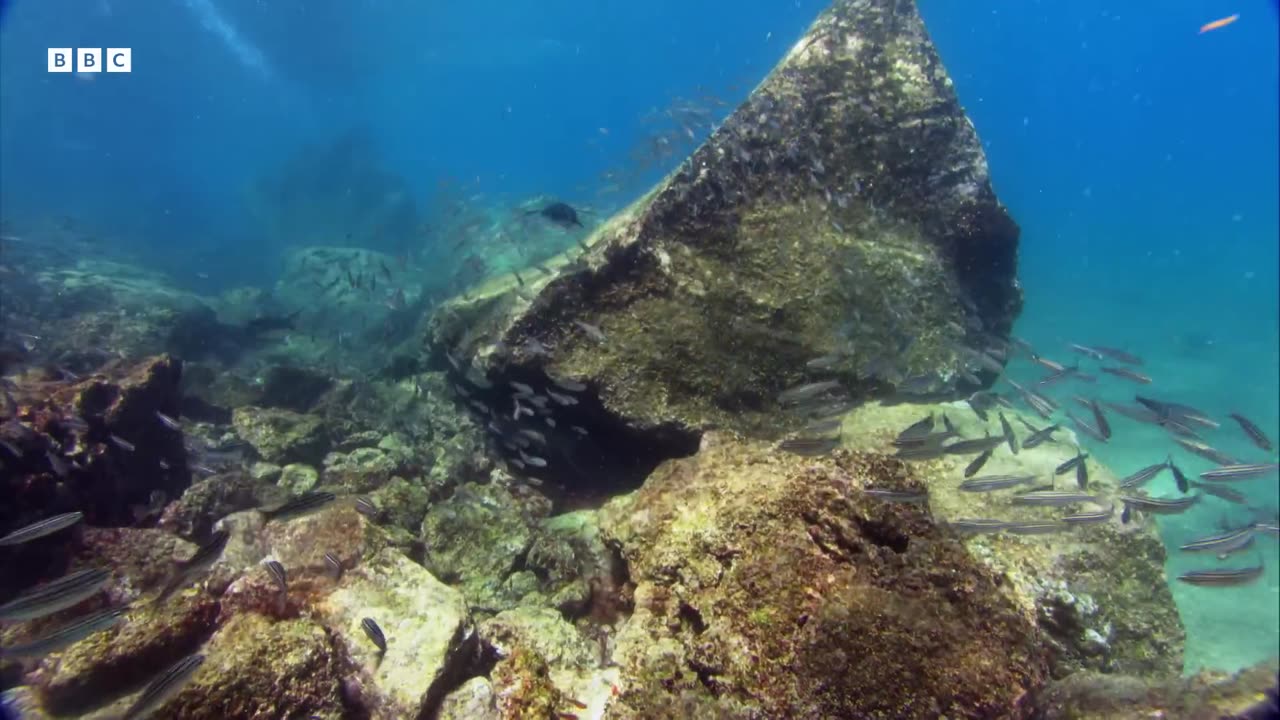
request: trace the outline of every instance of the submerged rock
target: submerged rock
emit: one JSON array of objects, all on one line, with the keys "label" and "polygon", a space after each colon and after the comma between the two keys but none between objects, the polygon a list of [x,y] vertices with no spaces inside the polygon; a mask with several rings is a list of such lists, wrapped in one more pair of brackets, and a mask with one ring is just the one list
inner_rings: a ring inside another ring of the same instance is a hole
[{"label": "submerged rock", "polygon": [[447,303],[434,315],[431,335],[436,351],[473,363],[497,385],[546,374],[583,380],[599,395],[604,407],[637,429],[721,427],[770,432],[778,391],[806,380],[805,362],[820,356],[839,355],[829,370],[859,396],[923,372],[945,387],[964,359],[955,348],[969,332],[1006,335],[1022,303],[1014,275],[1018,229],[994,195],[979,139],[964,112],[913,4],[889,0],[841,0],[825,12],[756,90],[681,167],[644,198],[594,232],[582,257],[549,260],[550,275],[504,276]]},{"label": "submerged rock", "polygon": [[233,424],[239,436],[251,445],[266,461],[282,465],[294,462],[317,464],[322,460],[329,444],[322,422],[319,418],[282,409],[247,406],[236,408],[233,413]]},{"label": "submerged rock", "polygon": [[769,447],[709,433],[696,457],[663,463],[639,491],[611,502],[601,510],[601,530],[620,547],[636,586],[634,613],[619,632],[612,661],[621,665],[619,711],[622,716],[905,717],[1022,717],[1026,700],[1048,678],[1049,654],[1032,619],[999,591],[1000,578],[971,557],[963,545],[918,506],[883,503],[859,491],[866,486],[912,487],[916,482],[901,463],[881,456],[841,454],[818,462],[777,453]]}]

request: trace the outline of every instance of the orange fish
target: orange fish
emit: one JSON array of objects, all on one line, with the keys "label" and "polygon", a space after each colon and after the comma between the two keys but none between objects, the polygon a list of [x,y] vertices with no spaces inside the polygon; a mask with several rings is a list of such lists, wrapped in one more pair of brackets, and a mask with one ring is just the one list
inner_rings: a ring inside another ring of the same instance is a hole
[{"label": "orange fish", "polygon": [[1200,28],[1199,33],[1202,34],[1224,27],[1233,23],[1239,19],[1239,14],[1232,14],[1232,15],[1207,23]]}]

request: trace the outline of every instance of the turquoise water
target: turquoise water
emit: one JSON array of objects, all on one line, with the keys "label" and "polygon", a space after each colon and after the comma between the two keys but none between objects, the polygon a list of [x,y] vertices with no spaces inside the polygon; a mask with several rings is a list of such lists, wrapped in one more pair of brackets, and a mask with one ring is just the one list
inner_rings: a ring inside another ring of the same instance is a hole
[{"label": "turquoise water", "polygon": [[[400,254],[413,243],[398,233],[432,220],[444,198],[475,198],[474,204],[517,202],[537,193],[563,197],[605,215],[632,199],[678,161],[699,136],[664,158],[636,157],[662,110],[683,99],[709,104],[720,118],[747,94],[824,6],[816,2],[590,4],[579,2],[450,4],[213,0],[139,4],[113,0],[10,2],[0,26],[0,206],[7,221],[69,216],[91,227],[100,244],[164,271],[201,293],[276,279],[288,242],[264,234],[247,207],[257,182],[305,147],[351,131],[363,139],[351,161],[316,168],[333,196],[344,192],[340,172],[369,162],[392,174],[387,194],[412,198],[396,231],[345,234],[352,243]],[[1027,305],[1015,331],[1052,359],[1071,360],[1067,342],[1118,346],[1145,357],[1150,389],[1105,380],[1101,397],[1124,401],[1137,389],[1202,408],[1225,423],[1211,438],[1225,453],[1262,460],[1224,416],[1239,411],[1280,439],[1280,329],[1277,183],[1277,15],[1271,2],[1064,2],[921,0],[921,11],[986,147],[997,191],[1023,229],[1019,273]],[[1173,586],[1188,632],[1187,668],[1235,669],[1276,655],[1280,642],[1280,551],[1274,541],[1259,540],[1256,554],[1268,568],[1263,581],[1236,590]],[[66,77],[45,72],[46,47],[132,46],[134,71],[127,76]],[[1092,450],[1120,475],[1162,459],[1172,447],[1163,432],[1118,418],[1113,442]],[[1186,515],[1160,522],[1170,545],[1251,518],[1239,509],[1207,501]],[[1275,477],[1243,484],[1259,514],[1273,517],[1280,501]],[[449,287],[449,271],[424,275],[426,292]],[[1200,25],[1235,12],[1239,21],[1202,35]],[[1208,463],[1184,454],[1176,458],[1189,471],[1202,471]],[[1171,577],[1194,562],[1172,553]],[[1154,489],[1173,491],[1166,475]]]}]

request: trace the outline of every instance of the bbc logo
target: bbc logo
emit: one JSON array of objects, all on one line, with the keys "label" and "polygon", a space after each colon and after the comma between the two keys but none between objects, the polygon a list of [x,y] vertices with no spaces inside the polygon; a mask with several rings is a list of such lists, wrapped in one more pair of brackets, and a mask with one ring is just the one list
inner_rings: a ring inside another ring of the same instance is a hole
[{"label": "bbc logo", "polygon": [[[75,67],[74,71],[82,73],[101,72],[105,64],[106,72],[131,72],[131,48],[106,48],[104,57],[103,48],[74,48]],[[72,62],[73,48],[48,48],[48,72],[73,72]]]}]

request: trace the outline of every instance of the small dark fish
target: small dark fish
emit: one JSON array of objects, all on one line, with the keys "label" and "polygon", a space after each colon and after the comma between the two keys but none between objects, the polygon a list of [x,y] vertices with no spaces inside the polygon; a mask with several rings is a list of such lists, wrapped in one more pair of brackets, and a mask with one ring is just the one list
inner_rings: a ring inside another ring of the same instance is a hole
[{"label": "small dark fish", "polygon": [[805,456],[819,456],[828,454],[840,445],[840,438],[796,438],[785,440],[779,444],[778,449],[794,454]]},{"label": "small dark fish", "polygon": [[574,320],[573,324],[577,326],[585,334],[592,340],[596,342],[603,343],[607,341],[607,337],[600,327],[578,320]]},{"label": "small dark fish", "polygon": [[0,546],[8,546],[21,544],[50,535],[79,523],[83,518],[83,512],[72,512],[50,517],[14,531],[0,538]]},{"label": "small dark fish", "polygon": [[128,452],[132,452],[136,450],[136,446],[132,443],[112,433],[109,438],[113,444]]},{"label": "small dark fish", "polygon": [[1159,474],[1163,470],[1169,467],[1170,463],[1167,460],[1163,462],[1145,467],[1125,478],[1120,481],[1119,487],[1123,489],[1131,489],[1139,487],[1148,482]]},{"label": "small dark fish", "polygon": [[1076,467],[1076,479],[1078,488],[1083,491],[1088,489],[1089,481],[1088,471],[1086,462],[1080,462]]},{"label": "small dark fish", "polygon": [[111,608],[79,618],[27,643],[0,648],[0,658],[39,658],[68,647],[91,635],[114,626],[127,614],[127,608]]},{"label": "small dark fish", "polygon": [[1158,498],[1142,495],[1120,495],[1119,500],[1134,510],[1152,514],[1178,514],[1185,511],[1197,503],[1201,496],[1197,494],[1181,498],[1172,499],[1166,498]]},{"label": "small dark fish", "polygon": [[1241,493],[1229,487],[1218,484],[1203,483],[1195,481],[1190,481],[1189,485],[1205,493],[1235,504],[1244,505],[1248,505],[1248,498]]},{"label": "small dark fish", "polygon": [[963,482],[959,486],[960,490],[966,492],[987,492],[1010,488],[1035,481],[1035,475],[993,475],[974,478]]},{"label": "small dark fish", "polygon": [[1031,449],[1036,447],[1051,438],[1053,433],[1060,429],[1060,425],[1054,424],[1042,429],[1037,430],[1023,440],[1022,446],[1026,449]]},{"label": "small dark fish", "polygon": [[1178,580],[1192,585],[1221,587],[1243,585],[1254,581],[1261,577],[1264,569],[1262,565],[1250,567],[1201,570],[1188,572],[1178,576]]},{"label": "small dark fish", "polygon": [[267,560],[264,564],[267,571],[277,586],[281,593],[288,593],[288,583],[287,572],[281,563],[276,560]]},{"label": "small dark fish", "polygon": [[267,521],[292,519],[319,510],[337,499],[335,493],[324,491],[311,491],[298,496],[271,510],[261,511]]},{"label": "small dark fish", "polygon": [[1098,402],[1091,399],[1088,402],[1088,406],[1093,414],[1095,425],[1105,440],[1109,440],[1112,435],[1112,430],[1110,425]]},{"label": "small dark fish", "polygon": [[1043,378],[1038,381],[1036,385],[1044,386],[1058,383],[1079,374],[1079,370],[1078,366],[1066,367]]},{"label": "small dark fish", "polygon": [[364,496],[356,497],[355,504],[355,508],[358,512],[376,523],[380,520],[382,513],[372,499]]},{"label": "small dark fish", "polygon": [[1130,506],[1126,504],[1123,508],[1121,515],[1121,520],[1122,524],[1127,524],[1131,521],[1132,517],[1132,512]]},{"label": "small dark fish", "polygon": [[344,570],[343,564],[336,556],[331,553],[325,553],[324,558],[326,569],[331,578],[336,582],[340,580],[343,574]]},{"label": "small dark fish", "polygon": [[37,619],[74,606],[97,593],[106,583],[111,575],[105,570],[92,568],[75,572],[26,591],[0,606],[0,620],[21,621]]},{"label": "small dark fish", "polygon": [[979,453],[995,447],[1005,442],[1005,438],[1001,436],[994,437],[989,436],[982,438],[962,440],[943,447],[943,451],[947,454],[966,454]]},{"label": "small dark fish", "polygon": [[380,653],[385,653],[387,649],[387,644],[386,637],[376,621],[367,617],[362,619],[361,624],[363,631],[369,639],[378,649]]},{"label": "small dark fish", "polygon": [[1021,535],[1033,535],[1050,534],[1062,532],[1069,530],[1072,525],[1059,521],[1030,521],[1026,522],[1018,522],[1010,523],[1004,528],[1004,532]]},{"label": "small dark fish", "polygon": [[1232,413],[1228,416],[1236,421],[1243,431],[1257,447],[1263,450],[1268,451],[1272,450],[1273,446],[1271,441],[1261,430],[1257,425],[1239,413]]},{"label": "small dark fish", "polygon": [[1071,458],[1057,466],[1054,472],[1055,476],[1064,474],[1076,467],[1084,462],[1088,455],[1078,451],[1077,455]]},{"label": "small dark fish", "polygon": [[1004,530],[1009,524],[1008,522],[994,519],[972,518],[961,518],[947,523],[952,529],[961,534],[967,535],[1000,532]]},{"label": "small dark fish", "polygon": [[1155,421],[1157,425],[1174,435],[1192,440],[1197,442],[1204,443],[1201,436],[1184,423],[1172,418],[1163,417]]},{"label": "small dark fish", "polygon": [[967,401],[970,408],[978,418],[984,422],[989,421],[989,416],[984,405],[979,401],[975,400],[972,395]]},{"label": "small dark fish", "polygon": [[1200,473],[1200,479],[1218,482],[1252,479],[1275,472],[1280,465],[1275,463],[1259,463],[1255,464],[1237,464],[1225,465],[1216,469]]},{"label": "small dark fish", "polygon": [[151,681],[138,699],[126,711],[120,720],[139,720],[151,714],[183,689],[203,663],[205,659],[203,655],[195,654],[180,660]]},{"label": "small dark fish", "polygon": [[1002,412],[998,412],[998,417],[1001,427],[1003,436],[1012,454],[1017,455],[1019,451],[1018,441],[1010,424],[1005,417]]},{"label": "small dark fish", "polygon": [[960,434],[952,422],[944,412],[942,419],[945,431],[953,436],[959,437]]},{"label": "small dark fish", "polygon": [[1097,524],[1108,520],[1114,515],[1114,505],[1103,510],[1081,512],[1064,516],[1060,518],[1062,522],[1075,525]]},{"label": "small dark fish", "polygon": [[159,421],[168,428],[175,431],[181,431],[181,426],[179,422],[173,418],[157,410],[155,414]]},{"label": "small dark fish", "polygon": [[936,459],[942,457],[944,453],[942,446],[934,444],[916,446],[899,448],[893,457],[906,461],[922,461]]},{"label": "small dark fish", "polygon": [[1155,424],[1159,422],[1160,418],[1159,414],[1147,408],[1120,404],[1108,402],[1103,402],[1102,405],[1115,412],[1131,419],[1143,422]]},{"label": "small dark fish", "polygon": [[1091,349],[1107,358],[1123,363],[1135,365],[1143,365],[1144,363],[1140,357],[1118,349],[1102,346],[1092,346]]},{"label": "small dark fish", "polygon": [[1255,525],[1249,525],[1241,528],[1191,541],[1179,547],[1181,551],[1188,552],[1213,552],[1225,555],[1244,549],[1252,545],[1254,539]]},{"label": "small dark fish", "polygon": [[1174,477],[1177,489],[1184,494],[1190,492],[1190,482],[1183,472],[1170,459],[1167,464]]},{"label": "small dark fish", "polygon": [[964,470],[964,477],[969,478],[979,471],[992,456],[994,449],[988,449],[975,458]]},{"label": "small dark fish", "polygon": [[955,437],[954,433],[950,431],[943,431],[907,439],[896,439],[890,443],[895,447],[908,449],[919,448],[931,446],[941,448],[942,443],[951,438]]},{"label": "small dark fish", "polygon": [[1033,355],[1031,359],[1042,366],[1054,373],[1060,373],[1067,369],[1066,366],[1039,355]]},{"label": "small dark fish", "polygon": [[1014,505],[1037,506],[1059,506],[1087,502],[1095,503],[1099,500],[1096,496],[1074,491],[1036,490],[1014,496],[1012,500]]},{"label": "small dark fish", "polygon": [[1241,464],[1238,460],[1227,455],[1204,443],[1182,438],[1174,438],[1175,442],[1192,453],[1223,466],[1231,466]]},{"label": "small dark fish", "polygon": [[891,503],[918,504],[926,502],[929,494],[924,490],[897,490],[882,488],[868,487],[864,489],[864,493],[878,500]]}]

